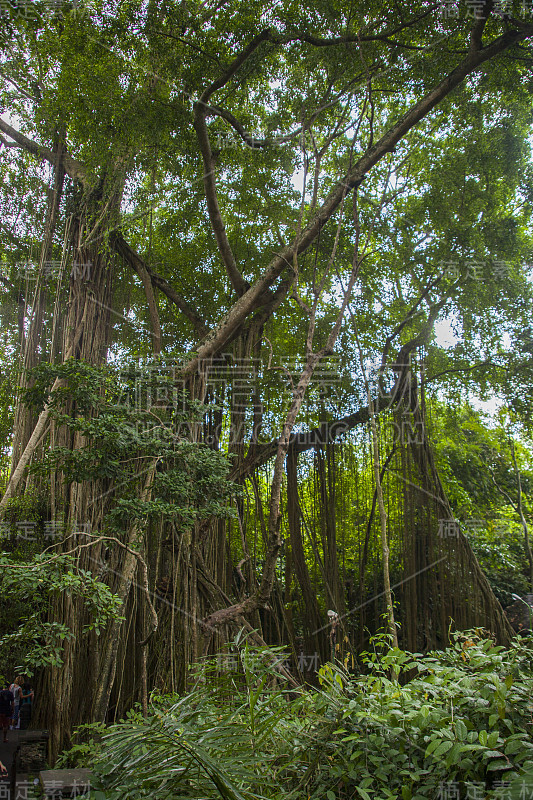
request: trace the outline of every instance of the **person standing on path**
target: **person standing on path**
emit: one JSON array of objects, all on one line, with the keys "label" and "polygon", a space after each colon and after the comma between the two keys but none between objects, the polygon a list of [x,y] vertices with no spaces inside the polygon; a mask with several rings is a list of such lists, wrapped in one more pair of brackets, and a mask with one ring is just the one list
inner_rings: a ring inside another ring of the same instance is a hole
[{"label": "person standing on path", "polygon": [[34,693],[31,685],[26,681],[22,686],[20,715],[20,729],[26,730],[31,720],[32,710],[32,705],[34,697]]},{"label": "person standing on path", "polygon": [[19,710],[21,702],[22,689],[21,688],[23,680],[22,676],[16,676],[14,683],[10,685],[9,690],[13,693],[14,699],[14,703],[13,714],[11,724],[12,729],[17,729],[19,722]]},{"label": "person standing on path", "polygon": [[0,691],[0,722],[3,732],[3,743],[7,742],[7,734],[9,727],[10,721],[13,715],[14,699],[14,695],[9,689],[9,684],[6,684],[4,689]]}]

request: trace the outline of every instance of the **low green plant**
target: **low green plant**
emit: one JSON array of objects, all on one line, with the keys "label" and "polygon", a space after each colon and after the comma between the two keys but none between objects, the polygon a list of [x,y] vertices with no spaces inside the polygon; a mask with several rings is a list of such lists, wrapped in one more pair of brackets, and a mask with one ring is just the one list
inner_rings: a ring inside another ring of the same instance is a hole
[{"label": "low green plant", "polygon": [[[321,670],[322,690],[315,699],[315,706],[330,722],[316,738],[311,747],[298,755],[309,763],[309,769],[299,787],[305,793],[288,796],[329,799],[351,797],[416,800],[446,796],[466,797],[483,789],[482,797],[496,797],[498,788],[529,773],[533,767],[533,745],[530,734],[532,721],[530,701],[533,686],[532,655],[529,641],[518,638],[510,649],[496,646],[478,631],[452,634],[452,644],[443,652],[413,655],[394,648],[366,655],[365,659],[369,674],[354,681],[336,666],[328,665]],[[392,666],[401,680],[390,679]]]},{"label": "low green plant", "polygon": [[533,773],[532,713],[533,661],[532,640],[518,637],[508,649],[495,645],[482,630],[454,634],[447,650],[425,654],[411,654],[390,646],[386,635],[375,637],[373,653],[363,654],[364,673],[353,677],[339,664],[327,664],[319,670],[320,689],[286,690],[279,672],[280,649],[256,648],[245,638],[235,641],[236,666],[220,679],[220,664],[212,661],[197,671],[195,688],[184,698],[153,697],[148,718],[133,710],[127,719],[109,728],[102,739],[102,753],[93,760],[95,798],[173,800],[205,799],[246,800],[265,798],[272,800],[388,800],[423,800],[444,797],[502,798],[522,790]]},{"label": "low green plant", "polygon": [[72,737],[73,743],[70,749],[60,754],[55,764],[55,769],[80,768],[84,768],[93,763],[95,759],[101,755],[102,745],[102,737],[107,733],[107,728],[105,724],[97,722],[78,726],[75,730]]}]

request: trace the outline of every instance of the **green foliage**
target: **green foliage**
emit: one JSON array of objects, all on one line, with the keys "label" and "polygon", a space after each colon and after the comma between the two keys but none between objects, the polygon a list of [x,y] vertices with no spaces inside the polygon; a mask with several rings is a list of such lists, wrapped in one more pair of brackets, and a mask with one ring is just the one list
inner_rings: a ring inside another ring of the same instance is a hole
[{"label": "green foliage", "polygon": [[108,730],[104,723],[96,722],[78,726],[73,732],[72,739],[74,743],[70,749],[62,753],[55,762],[55,769],[79,768],[83,768],[91,765],[101,753],[102,745],[102,739]]},{"label": "green foliage", "polygon": [[40,553],[28,561],[17,560],[5,553],[0,553],[0,592],[4,598],[9,598],[10,611],[19,615],[15,629],[11,632],[5,632],[13,625],[6,625],[0,639],[0,657],[3,663],[12,662],[14,653],[20,658],[14,669],[30,675],[38,668],[61,665],[65,640],[74,638],[74,633],[63,623],[46,621],[45,613],[49,599],[61,594],[67,597],[81,597],[90,619],[83,627],[82,634],[94,630],[97,635],[109,619],[117,616],[121,607],[121,600],[111,592],[109,588],[89,572],[78,567],[75,559],[67,554]]},{"label": "green foliage", "polygon": [[[274,663],[280,654],[237,641],[239,669],[213,681],[214,663],[199,672],[194,690],[182,699],[154,697],[147,720],[135,710],[122,722],[109,728],[91,765],[99,792],[108,800],[151,797],[155,800],[181,800],[187,798],[266,798],[270,800],[375,799],[433,800],[445,785],[453,783],[464,797],[471,786],[483,787],[485,798],[499,797],[498,782],[517,780],[533,772],[533,746],[530,737],[533,660],[530,640],[518,638],[509,649],[497,647],[479,631],[452,634],[452,645],[442,652],[412,654],[388,647],[386,635],[374,639],[375,650],[364,657],[367,673],[353,678],[337,665],[328,664],[320,670],[320,690],[301,690],[296,697],[279,688]],[[400,681],[390,678],[393,667]]]},{"label": "green foliage", "polygon": [[[112,367],[96,368],[82,362],[72,360],[58,366],[42,365],[32,372],[35,382],[26,394],[26,401],[41,407],[47,399],[52,406],[54,418],[73,432],[82,435],[84,443],[76,448],[55,447],[29,468],[31,473],[44,476],[52,469],[60,470],[66,482],[89,480],[108,481],[112,487],[112,501],[107,510],[105,525],[112,533],[119,533],[136,520],[168,518],[181,530],[188,530],[197,519],[234,516],[227,500],[239,489],[228,480],[229,462],[223,455],[200,442],[191,441],[191,431],[213,407],[188,400],[164,374],[164,369],[156,362],[146,367],[132,365],[126,370]],[[155,460],[161,469],[154,478],[150,500],[139,498],[139,485]],[[146,409],[143,401],[152,394],[165,397],[160,406],[155,404]],[[51,386],[55,378],[61,378],[62,384],[52,392]],[[71,411],[73,402],[77,411]]]},{"label": "green foliage", "polygon": [[[125,4],[97,0],[77,11],[64,4],[60,14],[11,16],[0,36],[6,43],[0,79],[0,103],[16,126],[41,145],[52,149],[61,140],[68,152],[81,161],[98,198],[82,226],[89,240],[102,229],[122,229],[131,244],[213,330],[235,301],[206,212],[202,160],[193,123],[193,105],[265,29],[272,33],[210,98],[223,110],[207,117],[220,212],[239,269],[250,284],[262,275],[271,258],[302,229],[345,171],[416,103],[450,74],[470,47],[471,18],[443,19],[430,4],[420,12],[403,4],[311,0],[292,2]],[[357,328],[366,365],[378,363],[384,346],[421,293],[450,260],[458,262],[462,279],[456,283],[444,275],[393,341],[391,352],[421,330],[429,303],[442,303],[440,316],[454,324],[460,341],[446,350],[435,337],[424,356],[428,387],[446,387],[458,402],[461,393],[505,391],[524,420],[528,420],[533,373],[527,346],[513,353],[531,317],[530,257],[533,186],[530,158],[531,88],[526,40],[498,59],[484,64],[391,149],[358,189],[357,202],[364,251],[349,317],[341,333],[338,350],[346,359],[341,395],[323,400],[323,387],[314,385],[297,424],[310,428],[321,418],[349,413],[366,403],[352,324]],[[31,472],[44,483],[52,469],[67,483],[97,484],[104,529],[114,534],[163,519],[183,534],[202,518],[230,516],[228,464],[220,453],[189,441],[187,425],[199,425],[207,410],[187,405],[177,414],[165,409],[155,416],[124,405],[138,376],[114,386],[114,376],[73,360],[59,367],[40,365],[24,398],[36,411],[50,398],[54,423],[67,429],[76,447],[57,447],[32,460]],[[4,313],[7,357],[22,349],[26,308],[39,321],[30,293],[14,276],[20,258],[35,258],[46,218],[43,186],[51,176],[28,155],[6,145],[0,152],[0,182],[3,187],[2,262],[9,276],[0,288],[10,308]],[[329,263],[339,222],[335,263],[317,308],[315,345],[320,347],[338,309],[339,285],[350,273],[355,235],[352,202],[348,199],[332,221],[321,220],[319,237],[298,257],[298,292],[310,305]],[[471,419],[459,419],[465,435],[443,443],[440,454],[444,480],[458,517],[501,518],[503,501],[497,502],[485,468],[487,449]],[[150,351],[149,316],[141,279],[109,258],[107,277],[113,276],[109,354],[134,359]],[[307,319],[289,292],[272,317],[258,305],[253,325],[265,332],[269,361],[285,361],[305,352]],[[516,549],[516,519],[505,509],[512,535],[500,543],[488,533],[472,541],[501,598],[523,586],[524,570]],[[193,351],[203,337],[162,293],[157,296],[164,352]],[[55,357],[62,329],[57,310],[67,308],[68,290],[65,284],[42,300],[38,358]],[[260,434],[276,439],[287,396],[269,373],[254,404],[264,408]],[[357,500],[346,516],[347,569],[356,575],[369,502]],[[61,256],[61,224],[81,211],[84,191],[68,182],[50,257]],[[9,436],[14,396],[4,375],[0,387],[0,430]],[[276,145],[250,149],[227,123],[235,116],[243,130],[279,139]],[[374,593],[379,555],[372,540],[361,592]],[[515,23],[492,13],[483,31],[485,42],[493,41]],[[156,475],[149,500],[142,499],[145,477],[156,461],[163,471]],[[505,490],[513,487],[508,463],[491,463]],[[304,167],[317,182],[299,197],[295,187]],[[248,440],[255,413],[248,408],[238,448]],[[465,267],[480,258],[481,280],[465,277]],[[107,214],[114,196],[124,197],[119,214]],[[230,396],[223,397],[225,418],[233,423]],[[305,556],[313,567],[318,559],[307,540]],[[393,508],[402,497],[402,488],[390,492]],[[229,329],[225,347],[241,346]],[[318,577],[319,606],[328,599]],[[503,275],[492,269],[499,260],[506,260]],[[387,200],[383,212],[374,217],[382,195]],[[301,505],[314,502],[305,486]],[[290,260],[281,280],[292,281]],[[390,546],[393,568],[399,541]],[[49,398],[54,378],[63,381]],[[73,252],[66,234],[64,256]],[[297,606],[288,586],[285,600]]]},{"label": "green foliage", "polygon": [[[111,727],[102,741],[102,756],[93,767],[98,783],[109,800],[141,798],[190,798],[207,797],[242,800],[274,795],[278,778],[283,766],[280,750],[284,750],[283,742],[295,734],[294,718],[288,715],[287,693],[275,686],[280,676],[275,663],[285,658],[281,648],[252,647],[245,638],[237,637],[232,653],[239,666],[222,680],[212,681],[218,665],[211,663],[196,668],[196,685],[192,692],[181,698],[153,697],[150,716],[145,720],[139,710],[132,710],[123,722]],[[302,700],[298,700],[292,710],[303,712]]]},{"label": "green foliage", "polygon": [[[98,403],[101,396],[101,390],[108,376],[104,370],[98,369],[84,362],[70,359],[63,363],[55,365],[42,363],[33,368],[28,376],[31,382],[29,387],[24,390],[22,397],[23,402],[28,406],[40,411],[46,401],[56,408],[68,401],[76,402],[77,408],[81,411],[88,410]],[[60,379],[60,384],[50,396],[49,389],[55,379]]]},{"label": "green foliage", "polygon": [[500,520],[497,524],[489,521],[482,527],[467,533],[470,542],[478,560],[491,585],[494,592],[503,607],[510,605],[513,601],[512,594],[525,595],[530,592],[530,584],[527,574],[527,563],[524,555],[523,534],[522,528],[516,521],[514,512],[502,509],[500,513]]},{"label": "green foliage", "polygon": [[[101,532],[120,537],[131,525],[164,518],[172,522],[178,532],[187,532],[196,521],[214,516],[229,517],[234,513],[228,502],[236,487],[228,480],[229,462],[219,453],[202,444],[190,440],[191,427],[199,423],[206,408],[199,403],[183,403],[179,413],[172,405],[146,411],[129,402],[133,391],[150,392],[155,381],[154,371],[133,367],[126,373],[110,368],[95,368],[83,362],[72,360],[60,365],[41,365],[33,371],[31,387],[25,394],[25,401],[39,411],[46,402],[51,405],[54,418],[83,439],[78,448],[58,447],[51,449],[30,467],[32,474],[48,477],[50,469],[61,471],[65,482],[98,481],[106,504],[106,513]],[[17,524],[30,524],[36,534],[41,534],[47,506],[45,496],[28,491],[24,495],[12,498],[8,504],[3,532],[4,546],[12,551],[0,556],[0,588],[8,601],[9,613],[0,642],[0,653],[12,660],[15,653],[21,670],[29,674],[36,668],[61,665],[64,642],[75,635],[65,624],[46,622],[45,611],[49,600],[60,595],[82,598],[89,619],[81,633],[99,632],[109,619],[118,616],[121,604],[105,584],[77,566],[75,559],[53,548],[34,554],[41,542],[30,546],[18,535]],[[153,475],[150,498],[143,500],[140,491],[148,473],[158,463],[164,470]],[[109,549],[120,546],[109,541]],[[52,392],[57,378],[60,382]]]},{"label": "green foliage", "polygon": [[[533,754],[529,733],[533,664],[528,641],[520,640],[508,651],[473,632],[452,635],[452,644],[446,651],[412,655],[399,650],[385,650],[382,657],[370,656],[366,659],[371,674],[355,681],[331,666],[324,668],[323,679],[326,688],[325,707],[333,717],[329,728],[313,748],[318,763],[314,771],[315,782],[310,797],[319,799],[320,791],[334,790],[341,783],[347,793],[337,792],[336,797],[350,796],[350,789],[380,798],[436,798],[443,785],[455,783],[465,797],[468,786],[483,785],[488,791],[497,780],[511,780],[531,769]],[[332,762],[331,771],[321,776],[317,766]],[[391,667],[400,673],[400,683],[390,678]],[[485,797],[497,796],[489,790]]]}]

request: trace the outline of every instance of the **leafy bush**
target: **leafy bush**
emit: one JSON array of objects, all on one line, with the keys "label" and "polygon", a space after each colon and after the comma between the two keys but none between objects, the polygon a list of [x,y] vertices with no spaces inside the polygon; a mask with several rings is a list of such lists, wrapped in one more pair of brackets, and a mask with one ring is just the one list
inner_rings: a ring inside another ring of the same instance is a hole
[{"label": "leafy bush", "polygon": [[114,800],[214,798],[245,800],[262,797],[274,800],[342,800],[346,798],[419,800],[442,797],[520,797],[506,788],[506,783],[521,785],[533,777],[533,745],[530,734],[532,722],[530,700],[533,687],[533,653],[530,640],[518,638],[508,650],[474,632],[454,634],[452,645],[442,652],[411,654],[388,647],[387,636],[374,637],[374,653],[364,655],[368,674],[353,677],[337,665],[327,665],[320,670],[321,688],[293,694],[282,688],[276,662],[282,659],[280,649],[252,648],[247,641],[238,643],[239,668],[213,681],[213,661],[199,672],[194,690],[184,698],[154,698],[147,720],[134,710],[126,720],[109,728],[102,742],[102,755],[92,763],[99,797]]},{"label": "leafy bush", "polygon": [[90,765],[101,752],[102,747],[101,743],[103,735],[107,732],[106,726],[102,723],[97,722],[78,726],[74,732],[73,737],[74,744],[69,750],[62,753],[55,762],[55,769],[80,768],[84,768]]},{"label": "leafy bush", "polygon": [[51,554],[46,552],[34,556],[31,560],[15,561],[7,554],[0,551],[0,592],[3,598],[9,598],[9,612],[20,611],[15,625],[12,617],[0,630],[0,659],[3,664],[9,664],[13,652],[19,659],[14,671],[32,676],[35,669],[52,666],[59,667],[63,662],[65,640],[74,638],[74,633],[62,622],[47,621],[44,617],[48,598],[61,594],[80,597],[91,619],[82,627],[82,634],[94,631],[98,634],[111,618],[116,618],[123,604],[118,596],[113,594],[108,586],[93,576],[91,572],[81,569],[71,555],[64,553]]},{"label": "leafy bush", "polygon": [[[533,770],[533,746],[530,735],[531,715],[530,700],[533,683],[532,653],[521,638],[508,651],[471,632],[453,635],[453,645],[443,652],[411,655],[397,649],[366,657],[370,675],[352,681],[334,666],[325,667],[322,678],[326,688],[315,701],[332,720],[313,743],[314,761],[309,752],[300,754],[300,758],[306,757],[313,771],[301,782],[310,798],[328,797],[397,798],[408,800],[443,797],[496,797],[498,788]],[[401,681],[391,680],[391,671],[400,672]]]}]

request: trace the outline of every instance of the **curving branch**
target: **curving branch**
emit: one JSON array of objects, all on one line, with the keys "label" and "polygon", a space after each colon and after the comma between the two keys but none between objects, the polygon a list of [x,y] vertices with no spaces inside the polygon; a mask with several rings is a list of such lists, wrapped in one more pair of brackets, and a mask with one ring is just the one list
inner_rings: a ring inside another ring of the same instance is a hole
[{"label": "curving branch", "polygon": [[212,104],[205,106],[206,117],[213,116],[218,116],[228,122],[247,146],[251,149],[263,149],[292,141],[295,137],[300,135],[311,126],[321,113],[338,103],[348,89],[359,82],[363,74],[362,73],[351,79],[334,97],[330,97],[331,84],[328,88],[326,95],[319,104],[315,111],[311,114],[307,122],[301,125],[292,132],[282,136],[260,139],[250,134],[233,114],[225,109]]},{"label": "curving branch", "polygon": [[233,287],[240,297],[249,289],[249,284],[245,281],[238,268],[231,246],[229,242],[219,206],[215,177],[215,162],[210,144],[206,121],[206,110],[200,101],[194,105],[194,119],[193,124],[196,131],[204,166],[204,184],[208,211],[212,227],[220,254]]},{"label": "curving branch", "polygon": [[303,132],[303,126],[299,127],[293,132],[282,137],[259,139],[247,132],[244,127],[235,116],[228,111],[215,105],[205,106],[205,116],[218,116],[226,120],[237,133],[246,145],[252,149],[264,149],[274,145],[285,143],[290,141]]},{"label": "curving branch", "polygon": [[[333,443],[337,439],[359,425],[365,424],[369,419],[369,407],[365,406],[351,414],[328,422],[324,422],[311,430],[291,434],[288,448],[298,454],[317,447],[322,447],[329,443]],[[280,440],[276,439],[266,443],[253,444],[243,462],[231,473],[231,480],[243,480],[259,467],[265,464],[275,456]],[[392,394],[377,398],[374,402],[377,412],[392,408]]]},{"label": "curving branch", "polygon": [[472,52],[479,51],[482,47],[482,37],[489,16],[493,8],[493,0],[485,0],[484,7],[481,12],[480,18],[476,20],[471,30],[470,39],[470,48]]},{"label": "curving branch", "polygon": [[[435,3],[418,15],[406,22],[389,31],[379,34],[364,35],[359,32],[352,34],[347,34],[335,37],[323,38],[314,36],[310,34],[298,34],[278,39],[273,37],[273,41],[281,41],[285,42],[298,41],[302,41],[317,47],[329,47],[344,44],[357,44],[361,42],[370,42],[377,41],[396,46],[402,46],[402,43],[391,40],[391,37],[410,28],[439,9],[441,3]],[[419,49],[413,47],[409,49]]]},{"label": "curving branch", "polygon": [[273,40],[273,35],[271,29],[269,28],[264,30],[254,37],[250,43],[232,62],[228,68],[219,78],[214,81],[205,89],[200,98],[199,102],[204,105],[208,104],[210,97],[217,91],[225,86],[237,72],[240,68],[263,42]]},{"label": "curving branch", "polygon": [[194,126],[198,139],[204,167],[204,183],[209,216],[220,253],[230,280],[239,297],[243,296],[249,288],[249,284],[245,281],[239,270],[227,236],[218,201],[214,171],[214,159],[209,140],[206,122],[210,97],[221,88],[225,86],[262,43],[272,38],[271,29],[266,29],[254,37],[250,43],[233,61],[226,71],[205,89],[198,102],[194,104]]},{"label": "curving branch", "polygon": [[126,261],[136,274],[142,278],[142,273],[145,272],[149,277],[153,285],[162,291],[179,309],[191,322],[200,337],[205,336],[208,330],[206,323],[197,313],[171,285],[161,276],[153,272],[138,254],[127,242],[119,231],[113,231],[109,238],[110,243],[114,250]]}]

